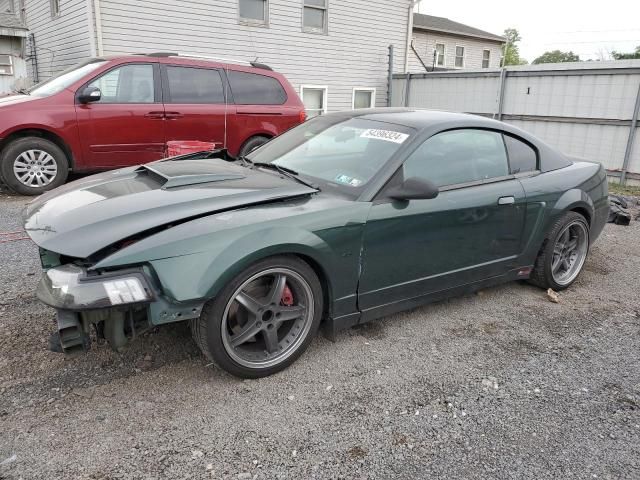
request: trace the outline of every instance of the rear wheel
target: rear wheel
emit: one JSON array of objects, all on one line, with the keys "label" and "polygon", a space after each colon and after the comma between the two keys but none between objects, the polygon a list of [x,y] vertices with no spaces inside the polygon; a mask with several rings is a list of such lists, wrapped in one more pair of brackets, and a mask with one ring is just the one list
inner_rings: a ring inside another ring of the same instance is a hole
[{"label": "rear wheel", "polygon": [[255,136],[247,140],[241,148],[239,154],[240,157],[244,157],[262,145],[268,142],[270,139],[264,136]]},{"label": "rear wheel", "polygon": [[567,288],[578,278],[586,260],[589,248],[589,226],[585,217],[575,212],[565,212],[555,223],[546,237],[544,245],[536,261],[534,269],[530,278],[530,282],[543,288],[551,288],[555,290],[562,290]]},{"label": "rear wheel", "polygon": [[192,335],[205,355],[223,369],[234,375],[245,378],[255,378],[267,376],[282,370],[295,361],[307,348],[318,329],[323,309],[323,298],[321,285],[313,270],[299,258],[282,256],[270,258],[257,263],[235,277],[220,293],[215,299],[206,304],[200,318],[191,322]]},{"label": "rear wheel", "polygon": [[37,195],[61,185],[65,182],[68,174],[68,161],[64,152],[54,143],[46,139],[38,137],[25,137],[14,140],[5,147],[0,155],[0,168],[2,178],[7,186],[14,192],[25,195]]}]

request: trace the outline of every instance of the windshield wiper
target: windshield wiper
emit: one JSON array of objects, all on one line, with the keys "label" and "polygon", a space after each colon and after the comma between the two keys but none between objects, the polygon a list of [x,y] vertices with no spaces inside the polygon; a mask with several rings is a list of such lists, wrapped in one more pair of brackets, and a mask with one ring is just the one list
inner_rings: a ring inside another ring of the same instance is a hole
[{"label": "windshield wiper", "polygon": [[30,95],[30,93],[28,89],[24,88],[17,88],[19,89],[14,89],[14,93],[28,95]]},{"label": "windshield wiper", "polygon": [[317,186],[305,181],[298,177],[299,173],[292,169],[278,165],[273,163],[259,162],[252,162],[248,159],[244,159],[244,161],[251,162],[253,166],[258,167],[275,170],[285,176],[313,189],[320,190]]}]

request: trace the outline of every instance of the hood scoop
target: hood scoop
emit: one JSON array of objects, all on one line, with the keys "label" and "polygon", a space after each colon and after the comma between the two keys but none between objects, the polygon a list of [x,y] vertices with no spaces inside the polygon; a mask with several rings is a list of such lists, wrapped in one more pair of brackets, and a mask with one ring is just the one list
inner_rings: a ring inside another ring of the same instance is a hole
[{"label": "hood scoop", "polygon": [[244,179],[246,176],[238,173],[226,172],[209,173],[200,171],[196,173],[191,173],[183,171],[171,171],[171,168],[162,168],[161,162],[154,164],[143,165],[136,169],[136,173],[141,174],[146,174],[160,184],[163,190],[186,186],[215,182]]}]

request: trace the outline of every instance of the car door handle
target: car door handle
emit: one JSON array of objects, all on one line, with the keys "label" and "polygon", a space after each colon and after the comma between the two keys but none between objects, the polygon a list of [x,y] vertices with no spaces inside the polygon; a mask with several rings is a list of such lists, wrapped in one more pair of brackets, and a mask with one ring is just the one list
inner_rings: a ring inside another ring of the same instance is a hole
[{"label": "car door handle", "polygon": [[498,205],[512,205],[515,203],[515,199],[514,196],[503,196],[498,199]]},{"label": "car door handle", "polygon": [[164,111],[151,111],[153,112],[149,112],[143,116],[154,119],[163,119],[165,115]]},{"label": "car door handle", "polygon": [[165,112],[165,118],[169,119],[173,119],[182,118],[184,115],[182,113],[178,112]]}]

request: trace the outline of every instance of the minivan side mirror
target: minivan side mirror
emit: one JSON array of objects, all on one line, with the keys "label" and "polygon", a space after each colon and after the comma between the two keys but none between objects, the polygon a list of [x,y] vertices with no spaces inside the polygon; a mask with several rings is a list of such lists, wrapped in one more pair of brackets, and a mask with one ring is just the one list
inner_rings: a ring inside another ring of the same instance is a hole
[{"label": "minivan side mirror", "polygon": [[439,188],[431,181],[413,177],[406,180],[401,184],[390,188],[386,193],[386,197],[396,200],[401,200],[405,201],[409,200],[428,199],[432,199],[437,197],[439,193]]},{"label": "minivan side mirror", "polygon": [[101,92],[99,88],[95,87],[85,87],[80,93],[78,97],[78,102],[85,104],[98,101],[101,99]]}]

